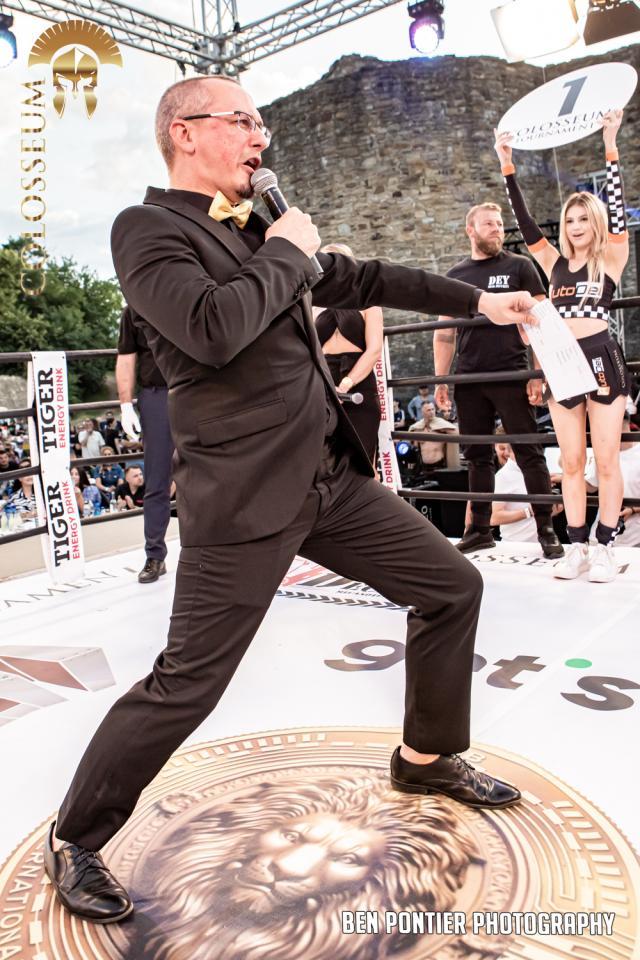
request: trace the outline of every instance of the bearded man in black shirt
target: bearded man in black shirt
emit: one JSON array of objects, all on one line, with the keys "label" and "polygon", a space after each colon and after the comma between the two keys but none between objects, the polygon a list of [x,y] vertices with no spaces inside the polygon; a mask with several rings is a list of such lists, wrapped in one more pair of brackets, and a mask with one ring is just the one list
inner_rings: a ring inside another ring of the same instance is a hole
[{"label": "bearded man in black shirt", "polygon": [[[491,292],[527,291],[537,299],[545,298],[544,286],[530,259],[503,250],[504,232],[500,206],[491,202],[471,207],[466,217],[466,232],[471,245],[471,255],[450,269],[447,275]],[[532,407],[541,401],[541,380],[527,381],[457,384],[455,392],[461,434],[489,434],[494,432],[496,414],[501,420],[506,433],[536,433],[537,427]],[[529,365],[526,347],[516,327],[492,327],[461,328],[458,338],[455,329],[450,328],[434,333],[434,353],[435,375],[440,376],[449,374],[457,345],[458,354],[456,373],[481,373],[527,369]],[[514,444],[515,459],[523,472],[527,493],[551,493],[550,477],[541,445]],[[462,451],[469,464],[469,486],[472,491],[493,493],[495,469],[492,446],[480,444],[464,445]],[[462,552],[495,547],[490,526],[491,502],[471,502],[471,522],[457,546]],[[551,524],[551,505],[534,505],[533,510],[536,521],[539,541],[546,557],[557,558],[564,552]],[[442,406],[448,399],[447,384],[438,384],[435,393],[436,406]],[[440,320],[452,319],[441,315]]]}]

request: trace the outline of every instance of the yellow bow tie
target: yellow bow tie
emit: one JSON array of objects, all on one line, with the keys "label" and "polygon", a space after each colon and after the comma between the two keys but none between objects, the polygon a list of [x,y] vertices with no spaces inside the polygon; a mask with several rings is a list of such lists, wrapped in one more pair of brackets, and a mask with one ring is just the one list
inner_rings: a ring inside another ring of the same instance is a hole
[{"label": "yellow bow tie", "polygon": [[232,218],[239,228],[243,229],[248,219],[252,209],[252,203],[249,199],[234,205],[219,191],[215,195],[207,214],[217,221],[222,221],[228,218]]}]

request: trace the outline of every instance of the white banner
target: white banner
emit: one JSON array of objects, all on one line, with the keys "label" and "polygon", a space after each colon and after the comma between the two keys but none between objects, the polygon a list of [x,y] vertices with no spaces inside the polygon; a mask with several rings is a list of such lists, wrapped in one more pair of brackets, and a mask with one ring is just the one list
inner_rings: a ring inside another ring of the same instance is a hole
[{"label": "white banner", "polygon": [[555,78],[534,90],[518,101],[505,113],[498,125],[498,131],[513,133],[512,146],[517,149],[534,150],[555,147],[581,139],[601,129],[603,115],[607,110],[623,108],[631,98],[637,83],[637,71],[628,63],[601,63],[579,69]]},{"label": "white banner", "polygon": [[39,458],[41,473],[40,484],[34,483],[40,521],[47,523],[48,532],[42,539],[44,556],[51,579],[56,583],[77,579],[84,575],[84,557],[79,512],[70,473],[70,450],[67,373],[66,356],[64,352],[32,352],[32,361],[29,365],[29,403],[35,403],[36,417],[29,420],[30,447],[34,464],[36,451]]},{"label": "white banner", "polygon": [[394,443],[391,437],[391,432],[394,427],[393,398],[392,390],[387,387],[387,380],[391,375],[388,340],[385,336],[383,354],[377,362],[374,369],[381,412],[381,418],[378,435],[378,441],[380,460],[380,478],[382,483],[394,492],[398,490],[401,484]]}]

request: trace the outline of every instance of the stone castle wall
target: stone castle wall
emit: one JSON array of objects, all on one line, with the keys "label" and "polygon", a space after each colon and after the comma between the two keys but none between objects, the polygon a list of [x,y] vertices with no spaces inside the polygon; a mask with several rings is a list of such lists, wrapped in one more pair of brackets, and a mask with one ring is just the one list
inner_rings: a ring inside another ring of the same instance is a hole
[{"label": "stone castle wall", "polygon": [[[264,156],[265,165],[275,170],[286,198],[311,214],[325,242],[346,241],[359,257],[377,256],[443,273],[469,252],[463,217],[471,204],[491,200],[502,204],[506,226],[515,226],[506,197],[491,133],[505,110],[522,96],[556,75],[607,59],[629,62],[640,72],[640,50],[636,45],[599,58],[590,58],[542,70],[525,64],[510,64],[495,58],[458,58],[451,56],[390,62],[353,55],[338,60],[320,81],[260,109],[267,123],[274,131],[274,142]],[[519,151],[515,154],[520,180],[531,209],[539,221],[558,219],[561,203],[585,174],[605,167],[601,136],[595,135],[552,151]],[[627,201],[640,207],[640,126],[637,94],[627,107],[619,141]],[[395,375],[412,376],[431,369],[431,334],[393,338],[392,351]],[[635,319],[626,313],[627,353],[640,358],[640,309]],[[629,295],[638,291],[634,252],[624,280],[623,292]],[[408,322],[420,318],[395,311],[385,311],[386,323]]]}]

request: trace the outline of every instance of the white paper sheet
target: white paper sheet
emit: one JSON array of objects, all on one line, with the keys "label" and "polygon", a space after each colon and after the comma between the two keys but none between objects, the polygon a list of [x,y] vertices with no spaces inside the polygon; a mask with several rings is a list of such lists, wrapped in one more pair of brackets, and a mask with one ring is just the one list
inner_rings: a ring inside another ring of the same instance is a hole
[{"label": "white paper sheet", "polygon": [[558,401],[596,390],[598,386],[591,368],[568,325],[548,299],[539,302],[530,312],[539,320],[539,326],[534,326],[525,323],[523,326],[553,394],[554,399]]}]

